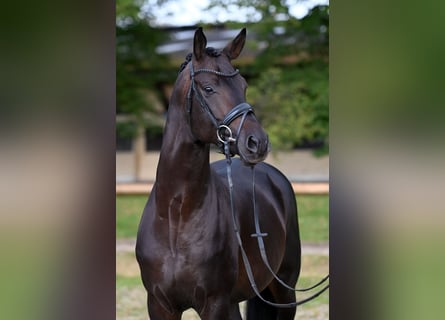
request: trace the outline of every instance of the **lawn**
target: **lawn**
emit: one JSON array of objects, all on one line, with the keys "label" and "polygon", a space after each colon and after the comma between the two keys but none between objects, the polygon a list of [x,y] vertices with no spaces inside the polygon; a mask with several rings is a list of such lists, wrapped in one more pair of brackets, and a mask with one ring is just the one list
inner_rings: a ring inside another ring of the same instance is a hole
[{"label": "lawn", "polygon": [[[298,213],[298,217],[300,228],[300,234],[303,242],[318,243],[326,243],[329,238],[329,195],[297,195]],[[147,199],[147,196],[137,195],[118,195],[116,201],[116,234],[117,238],[135,238],[140,218]]]}]

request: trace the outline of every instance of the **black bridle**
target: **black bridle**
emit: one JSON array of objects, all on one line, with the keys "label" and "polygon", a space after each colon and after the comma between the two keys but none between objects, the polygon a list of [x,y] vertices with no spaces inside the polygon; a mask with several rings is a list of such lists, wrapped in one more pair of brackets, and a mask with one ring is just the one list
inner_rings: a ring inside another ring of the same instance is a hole
[{"label": "black bridle", "polygon": [[[216,134],[218,139],[218,146],[223,154],[225,142],[236,143],[241,129],[245,120],[246,116],[250,113],[254,114],[252,106],[245,102],[240,103],[230,110],[220,122],[214,115],[210,107],[200,92],[196,87],[195,75],[202,73],[209,73],[217,75],[217,76],[231,78],[239,74],[239,70],[237,69],[230,73],[226,73],[210,69],[199,69],[194,72],[193,63],[190,61],[190,75],[191,83],[187,95],[187,111],[189,115],[189,121],[191,124],[191,111],[193,103],[193,94],[194,94],[201,107],[206,113],[211,121],[216,130]],[[229,126],[233,121],[240,117],[242,117],[235,136],[234,138],[232,131]]]},{"label": "black bridle", "polygon": [[[191,111],[194,93],[202,109],[206,112],[215,128],[218,141],[218,146],[223,154],[225,154],[227,162],[227,176],[229,188],[231,210],[234,229],[247,275],[252,288],[256,295],[264,302],[275,307],[295,307],[310,301],[318,296],[329,288],[329,284],[311,296],[301,301],[281,304],[269,301],[262,297],[255,282],[251,266],[243,245],[237,224],[235,210],[233,195],[233,185],[231,171],[231,158],[233,155],[230,151],[230,143],[236,143],[241,129],[245,120],[246,116],[250,113],[254,114],[253,108],[246,102],[240,103],[227,113],[221,122],[215,117],[209,106],[200,92],[196,87],[195,75],[201,73],[211,73],[221,77],[226,77],[230,78],[239,74],[239,70],[237,69],[231,73],[224,73],[219,71],[208,69],[199,69],[194,72],[193,63],[190,61],[190,73],[191,83],[187,95],[187,111],[189,115],[189,121],[191,126]],[[269,271],[279,283],[290,290],[297,291],[307,291],[316,288],[328,279],[329,275],[324,278],[318,283],[308,288],[302,289],[294,289],[281,280],[272,269],[268,261],[263,238],[267,236],[267,233],[262,233],[260,229],[258,213],[256,209],[255,190],[255,175],[254,166],[251,166],[252,176],[253,205],[255,225],[255,233],[250,236],[257,238],[259,248],[263,262]],[[242,117],[235,136],[235,138],[229,126],[237,117]]]}]

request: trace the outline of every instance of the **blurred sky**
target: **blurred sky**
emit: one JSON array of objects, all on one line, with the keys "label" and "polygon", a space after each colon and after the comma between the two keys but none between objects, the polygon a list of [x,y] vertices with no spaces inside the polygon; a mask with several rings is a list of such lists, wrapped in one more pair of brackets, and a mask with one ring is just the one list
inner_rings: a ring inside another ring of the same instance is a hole
[{"label": "blurred sky", "polygon": [[[145,6],[143,6],[143,10],[149,10],[155,15],[155,24],[163,26],[181,26],[194,25],[199,22],[212,23],[220,23],[229,20],[235,20],[241,22],[245,22],[248,16],[253,14],[253,10],[246,9],[242,11],[235,7],[224,10],[220,9],[206,10],[209,0],[193,1],[169,1],[165,4],[161,6],[155,6],[156,0],[149,0]],[[306,15],[309,9],[318,4],[328,4],[329,0],[287,0],[291,5],[290,13],[295,17],[300,18]]]}]

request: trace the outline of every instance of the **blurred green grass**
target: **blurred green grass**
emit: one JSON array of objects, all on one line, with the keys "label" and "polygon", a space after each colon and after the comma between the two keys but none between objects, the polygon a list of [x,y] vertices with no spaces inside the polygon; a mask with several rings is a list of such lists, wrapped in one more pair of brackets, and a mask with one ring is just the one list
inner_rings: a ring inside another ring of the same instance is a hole
[{"label": "blurred green grass", "polygon": [[[299,221],[301,238],[303,242],[320,243],[329,241],[329,195],[297,195],[298,217]],[[116,199],[116,236],[118,239],[127,238],[132,238],[136,237],[139,221],[144,207],[148,197],[143,195],[119,195]]]}]

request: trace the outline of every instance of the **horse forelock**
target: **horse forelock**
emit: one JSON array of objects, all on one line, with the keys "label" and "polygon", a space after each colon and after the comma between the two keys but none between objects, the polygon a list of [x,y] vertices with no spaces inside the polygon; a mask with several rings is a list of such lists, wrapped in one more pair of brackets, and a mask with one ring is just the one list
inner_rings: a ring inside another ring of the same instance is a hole
[{"label": "horse forelock", "polygon": [[211,57],[217,57],[221,55],[222,51],[214,48],[212,47],[208,47],[205,49],[208,56],[209,55]]},{"label": "horse forelock", "polygon": [[[205,50],[207,56],[216,58],[222,55],[222,50],[216,49],[213,47],[207,47]],[[181,73],[186,67],[192,59],[192,53],[188,53],[185,58],[185,61],[180,65],[179,72],[177,73]]]}]

